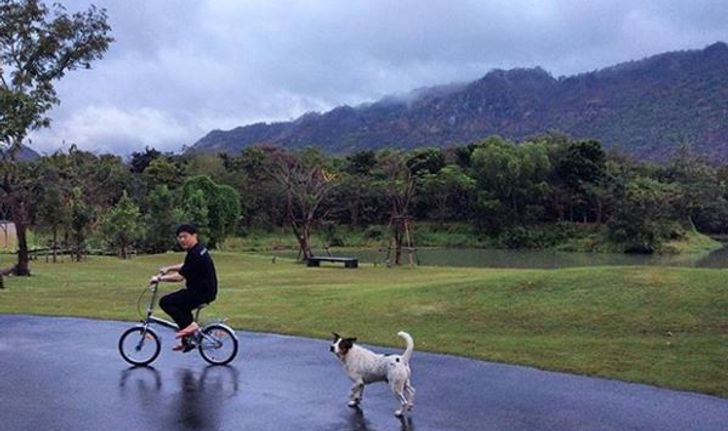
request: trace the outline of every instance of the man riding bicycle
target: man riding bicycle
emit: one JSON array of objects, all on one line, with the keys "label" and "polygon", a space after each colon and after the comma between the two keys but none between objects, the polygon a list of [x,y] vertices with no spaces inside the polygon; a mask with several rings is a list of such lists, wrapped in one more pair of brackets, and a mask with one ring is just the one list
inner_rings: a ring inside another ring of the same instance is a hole
[{"label": "man riding bicycle", "polygon": [[179,226],[176,232],[178,244],[187,252],[184,262],[180,264],[160,268],[160,275],[156,275],[151,278],[151,282],[186,282],[186,287],[161,298],[159,302],[160,307],[175,321],[180,329],[176,337],[182,339],[182,343],[174,347],[174,351],[189,351],[185,338],[192,335],[200,328],[193,318],[191,311],[203,304],[214,302],[217,294],[217,277],[213,261],[207,249],[199,243],[197,227],[188,223]]}]

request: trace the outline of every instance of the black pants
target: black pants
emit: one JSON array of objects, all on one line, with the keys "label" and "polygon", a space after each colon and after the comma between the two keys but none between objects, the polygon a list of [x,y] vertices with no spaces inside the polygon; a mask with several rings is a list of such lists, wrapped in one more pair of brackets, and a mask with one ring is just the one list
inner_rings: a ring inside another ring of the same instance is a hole
[{"label": "black pants", "polygon": [[187,327],[193,322],[192,310],[205,303],[212,302],[209,298],[203,297],[187,289],[182,289],[164,296],[160,299],[159,304],[162,309],[176,322],[180,329]]}]

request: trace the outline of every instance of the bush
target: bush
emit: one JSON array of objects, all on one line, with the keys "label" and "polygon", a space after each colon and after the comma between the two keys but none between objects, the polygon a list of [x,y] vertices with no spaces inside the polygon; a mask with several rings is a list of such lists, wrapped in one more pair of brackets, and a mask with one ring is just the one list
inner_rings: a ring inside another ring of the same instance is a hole
[{"label": "bush", "polygon": [[382,240],[385,235],[384,229],[380,226],[376,225],[369,225],[364,232],[363,237],[368,240]]},{"label": "bush", "polygon": [[503,231],[498,237],[498,242],[503,246],[514,249],[523,248],[543,248],[543,231],[529,229],[522,226],[517,226]]},{"label": "bush", "polygon": [[512,248],[546,248],[562,246],[577,239],[586,239],[595,234],[595,227],[592,225],[583,225],[567,222],[561,222],[556,224],[544,225],[518,226],[508,228],[499,234],[497,238],[497,242],[501,247]]},{"label": "bush", "polygon": [[340,234],[336,224],[330,222],[326,222],[321,225],[320,232],[321,237],[325,242],[328,246],[337,247],[345,246],[346,242],[342,235]]},{"label": "bush", "polygon": [[630,253],[652,253],[659,249],[666,240],[677,239],[684,235],[684,231],[675,220],[679,217],[675,207],[676,196],[680,195],[680,189],[672,184],[666,184],[650,178],[638,177],[628,183],[619,197],[618,208],[607,222],[610,238],[619,243],[623,243],[625,252]]}]

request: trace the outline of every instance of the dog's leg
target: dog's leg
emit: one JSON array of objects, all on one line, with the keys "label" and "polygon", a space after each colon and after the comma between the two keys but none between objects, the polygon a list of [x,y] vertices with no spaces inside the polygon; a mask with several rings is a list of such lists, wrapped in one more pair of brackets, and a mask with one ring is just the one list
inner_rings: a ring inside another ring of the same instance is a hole
[{"label": "dog's leg", "polygon": [[399,409],[395,411],[395,416],[400,417],[404,416],[404,415],[409,409],[409,405],[407,399],[402,392],[397,394],[395,394],[395,398],[399,401],[401,405],[400,409]]},{"label": "dog's leg", "polygon": [[348,403],[348,407],[357,407],[360,403],[362,399],[363,395],[364,387],[364,381],[358,381],[351,387],[350,400]]},{"label": "dog's leg", "polygon": [[394,416],[401,417],[407,412],[409,408],[409,404],[408,400],[404,394],[406,386],[406,382],[396,382],[392,381],[390,385],[391,390],[394,397],[401,405],[399,409],[395,411]]},{"label": "dog's leg", "polygon": [[410,380],[408,379],[405,383],[405,392],[407,393],[408,409],[409,410],[410,410],[414,407],[415,393],[415,389],[411,384]]}]

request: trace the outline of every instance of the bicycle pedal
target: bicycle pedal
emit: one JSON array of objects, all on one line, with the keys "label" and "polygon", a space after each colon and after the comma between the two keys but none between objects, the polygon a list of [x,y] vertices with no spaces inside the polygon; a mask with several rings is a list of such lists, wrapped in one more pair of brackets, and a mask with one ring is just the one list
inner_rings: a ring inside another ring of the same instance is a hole
[{"label": "bicycle pedal", "polygon": [[190,339],[190,337],[184,337],[181,341],[181,345],[176,348],[180,352],[184,353],[188,352],[192,350],[196,347],[196,345],[193,340]]}]

